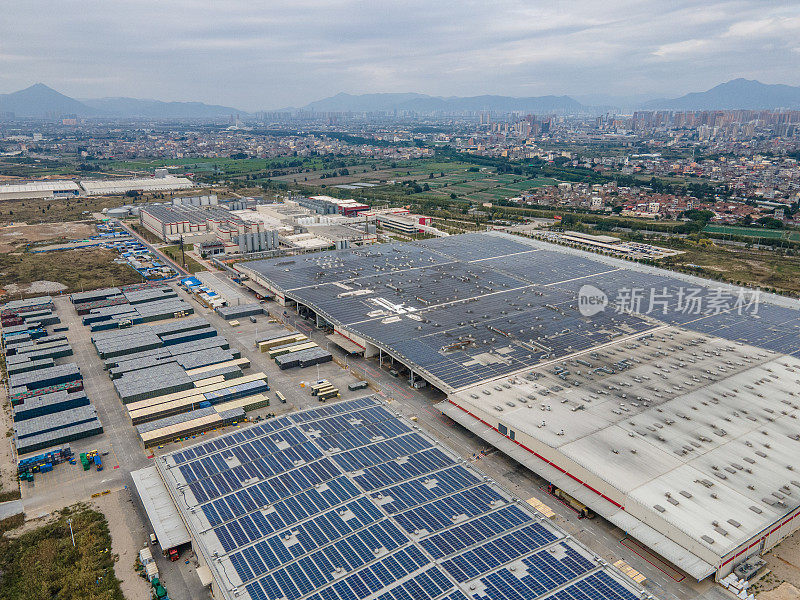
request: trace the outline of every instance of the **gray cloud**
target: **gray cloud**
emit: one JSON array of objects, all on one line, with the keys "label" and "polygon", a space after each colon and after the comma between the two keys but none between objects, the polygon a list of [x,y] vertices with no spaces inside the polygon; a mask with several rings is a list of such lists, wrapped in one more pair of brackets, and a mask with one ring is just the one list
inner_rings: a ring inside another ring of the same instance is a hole
[{"label": "gray cloud", "polygon": [[90,0],[32,1],[22,3],[0,0],[0,91],[11,91],[41,81],[77,98],[116,95],[229,104],[248,110],[297,105],[342,91],[353,93],[415,91],[437,95],[642,94],[673,96],[706,88],[734,77],[754,78],[769,83],[800,84],[800,72],[796,67],[800,50],[800,7],[794,2],[780,1],[582,0],[408,1],[296,0],[290,2],[231,0],[217,2],[132,0],[126,3]]}]

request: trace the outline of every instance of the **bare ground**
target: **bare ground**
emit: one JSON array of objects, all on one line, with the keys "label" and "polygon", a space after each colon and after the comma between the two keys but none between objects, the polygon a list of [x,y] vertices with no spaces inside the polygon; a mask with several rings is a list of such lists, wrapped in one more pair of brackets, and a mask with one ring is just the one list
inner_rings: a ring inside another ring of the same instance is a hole
[{"label": "bare ground", "polygon": [[140,548],[146,545],[147,533],[138,519],[130,518],[131,512],[135,510],[132,505],[132,490],[124,489],[112,490],[109,494],[91,499],[90,504],[103,513],[107,519],[112,541],[112,552],[118,555],[119,559],[115,563],[115,574],[121,583],[121,589],[125,597],[129,599],[150,598],[150,584],[135,571],[134,566]]},{"label": "bare ground", "polygon": [[15,457],[12,448],[12,438],[6,435],[12,428],[12,418],[11,407],[7,400],[7,395],[5,386],[0,386],[0,404],[2,407],[0,411],[0,492],[4,493],[11,493],[19,489],[15,465]]},{"label": "bare ground", "polygon": [[[777,546],[763,556],[769,573],[758,581],[756,585],[759,591],[758,598],[764,598],[769,600],[800,599],[800,543],[800,530],[785,539]],[[789,593],[790,589],[795,594]]]},{"label": "bare ground", "polygon": [[96,227],[90,222],[78,221],[74,222],[46,223],[32,225],[21,223],[0,227],[0,253],[7,253],[31,243],[39,244],[42,242],[51,241],[55,242],[65,240],[82,239],[96,234]]},{"label": "bare ground", "polygon": [[788,583],[784,582],[780,586],[769,591],[759,593],[757,597],[760,600],[798,600],[800,597],[800,589]]}]

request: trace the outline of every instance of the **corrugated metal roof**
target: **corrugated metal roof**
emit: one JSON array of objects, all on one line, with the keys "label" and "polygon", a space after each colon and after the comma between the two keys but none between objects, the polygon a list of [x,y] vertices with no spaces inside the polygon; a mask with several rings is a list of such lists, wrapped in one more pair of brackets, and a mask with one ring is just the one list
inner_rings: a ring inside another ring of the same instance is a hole
[{"label": "corrugated metal roof", "polygon": [[133,471],[131,475],[160,546],[164,550],[190,542],[189,534],[158,472],[153,465],[137,471]]}]

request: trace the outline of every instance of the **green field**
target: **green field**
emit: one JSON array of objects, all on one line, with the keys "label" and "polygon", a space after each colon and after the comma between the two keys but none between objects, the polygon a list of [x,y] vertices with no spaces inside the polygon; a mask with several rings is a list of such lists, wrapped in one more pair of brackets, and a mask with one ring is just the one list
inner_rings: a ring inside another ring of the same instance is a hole
[{"label": "green field", "polygon": [[[125,600],[114,572],[115,557],[111,552],[111,539],[107,522],[103,514],[93,510],[80,507],[60,511],[53,522],[13,538],[0,536],[0,600]],[[75,541],[74,547],[68,523],[70,517]]]},{"label": "green field", "polygon": [[[538,187],[557,184],[557,180],[547,177],[530,178],[517,174],[499,174],[494,167],[480,167],[457,160],[419,159],[399,163],[395,165],[374,165],[376,168],[349,168],[349,175],[330,177],[326,170],[274,177],[272,182],[302,185],[308,193],[328,193],[342,197],[354,197],[372,201],[407,202],[417,202],[449,200],[453,194],[461,201],[476,202],[496,202],[517,196],[524,192]],[[356,190],[340,189],[335,186],[369,182],[373,187]],[[414,184],[429,189],[411,194]]]},{"label": "green field", "polygon": [[186,252],[190,252],[193,248],[193,244],[185,244],[183,255],[177,245],[166,246],[159,249],[176,263],[176,264],[181,265],[182,256],[185,256],[185,264],[184,268],[191,273],[195,273],[206,270],[205,267],[190,256],[186,255]]},{"label": "green field", "polygon": [[795,230],[767,229],[717,225],[707,225],[703,230],[704,232],[725,235],[756,238],[760,238],[772,240],[782,240],[796,242],[800,242],[800,231]]}]

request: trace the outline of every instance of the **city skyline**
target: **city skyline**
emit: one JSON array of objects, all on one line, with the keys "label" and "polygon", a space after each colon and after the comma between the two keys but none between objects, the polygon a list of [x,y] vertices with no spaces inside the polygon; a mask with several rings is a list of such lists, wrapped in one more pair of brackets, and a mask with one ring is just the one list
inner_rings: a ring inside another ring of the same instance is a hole
[{"label": "city skyline", "polygon": [[144,2],[112,9],[102,3],[45,5],[36,1],[8,11],[0,30],[0,91],[11,92],[42,81],[75,98],[125,96],[173,101],[196,101],[234,106],[248,111],[298,106],[339,93],[414,92],[444,97],[492,94],[513,96],[570,95],[583,102],[602,102],[612,98],[675,97],[740,77],[769,83],[800,84],[794,65],[800,53],[800,8],[783,2],[675,2],[666,8],[655,2],[570,3],[544,7],[513,1],[493,5],[440,3],[434,6],[411,3],[369,6],[347,1],[322,3],[309,0],[287,6],[258,7],[234,1],[219,7],[181,1],[167,6]]}]

